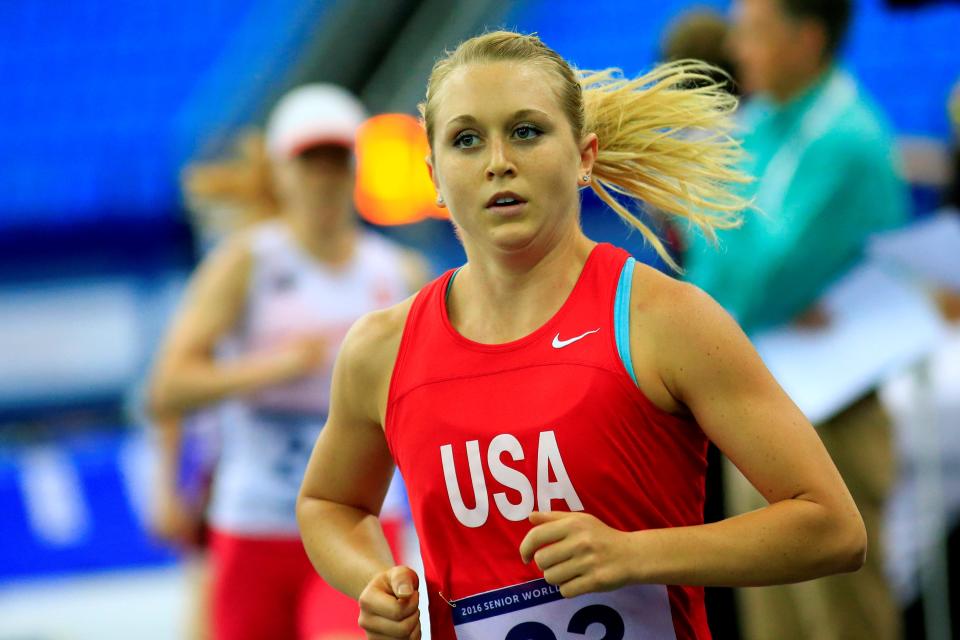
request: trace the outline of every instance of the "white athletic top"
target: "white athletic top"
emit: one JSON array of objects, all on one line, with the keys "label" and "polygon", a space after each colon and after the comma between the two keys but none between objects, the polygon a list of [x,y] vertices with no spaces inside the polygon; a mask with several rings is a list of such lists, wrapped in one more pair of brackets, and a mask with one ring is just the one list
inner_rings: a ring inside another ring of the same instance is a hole
[{"label": "white athletic top", "polygon": [[[316,375],[223,403],[221,454],[214,479],[209,518],[213,527],[229,533],[264,536],[298,536],[294,503],[313,445],[326,419],[333,363],[347,330],[363,314],[398,302],[411,293],[404,276],[401,250],[391,242],[370,232],[361,233],[353,259],[347,264],[333,267],[320,263],[301,250],[283,223],[273,221],[256,226],[251,235],[252,267],[245,310],[232,335],[224,341],[222,353],[226,359],[232,354],[256,352],[300,335],[322,335],[329,339],[329,349]],[[383,514],[403,506],[402,490],[395,481],[384,507]]]}]

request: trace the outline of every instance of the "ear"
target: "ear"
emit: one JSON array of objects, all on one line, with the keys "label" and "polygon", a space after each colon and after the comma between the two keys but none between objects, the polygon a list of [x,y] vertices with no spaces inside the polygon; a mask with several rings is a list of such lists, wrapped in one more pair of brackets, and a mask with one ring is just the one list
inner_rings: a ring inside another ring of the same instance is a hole
[{"label": "ear", "polygon": [[434,169],[432,158],[432,154],[428,154],[424,159],[432,183],[433,183],[437,195],[436,206],[443,208],[447,207],[441,194],[437,176]]},{"label": "ear", "polygon": [[590,133],[582,138],[579,149],[580,161],[578,181],[585,175],[591,175],[593,172],[593,168],[597,158],[599,143],[596,133]]},{"label": "ear", "polygon": [[428,154],[424,159],[431,181],[438,192],[439,192],[439,187],[437,179],[434,170],[432,158],[432,154]]}]

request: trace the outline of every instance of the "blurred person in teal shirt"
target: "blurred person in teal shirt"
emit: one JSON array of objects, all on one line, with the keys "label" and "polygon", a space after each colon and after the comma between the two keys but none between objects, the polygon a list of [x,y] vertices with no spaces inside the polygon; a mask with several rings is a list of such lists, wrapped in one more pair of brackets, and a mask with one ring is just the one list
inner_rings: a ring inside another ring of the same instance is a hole
[{"label": "blurred person in teal shirt", "polygon": [[[742,0],[736,7],[736,21],[732,42],[743,90],[753,95],[741,114],[744,146],[750,157],[748,171],[758,179],[750,188],[759,214],[747,217],[742,229],[721,234],[721,251],[696,238],[684,256],[688,279],[710,293],[738,320],[747,332],[790,322],[809,310],[826,288],[860,259],[865,239],[873,233],[905,223],[908,215],[908,193],[895,168],[892,134],[882,115],[847,72],[834,65],[833,54],[841,39],[850,3],[837,0]],[[836,34],[815,17],[816,5],[825,6],[824,13],[835,13]]]},{"label": "blurred person in teal shirt", "polygon": [[[830,322],[817,309],[817,301],[830,285],[861,260],[867,237],[907,221],[908,193],[897,172],[890,127],[850,74],[834,63],[851,15],[851,0],[738,0],[734,5],[734,22],[730,42],[742,90],[752,96],[742,114],[743,138],[755,182],[749,187],[758,212],[747,217],[742,228],[720,234],[720,248],[691,237],[683,259],[688,278],[720,302],[749,334],[779,325]],[[885,501],[895,477],[890,420],[873,392],[816,427],[847,484],[864,518],[871,544],[866,566],[858,573],[782,587],[742,589],[739,594],[742,634],[748,639],[881,640],[899,638],[900,614],[884,575],[881,526]],[[728,474],[728,505],[737,513],[764,506],[765,501],[736,474]]]}]

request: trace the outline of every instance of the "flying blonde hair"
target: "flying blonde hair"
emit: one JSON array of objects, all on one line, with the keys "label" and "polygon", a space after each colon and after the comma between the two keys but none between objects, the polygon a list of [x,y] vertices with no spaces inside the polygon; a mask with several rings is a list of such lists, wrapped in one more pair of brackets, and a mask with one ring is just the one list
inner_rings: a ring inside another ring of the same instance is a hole
[{"label": "flying blonde hair", "polygon": [[261,131],[250,130],[237,137],[233,154],[221,160],[188,165],[181,176],[182,190],[194,223],[206,232],[214,236],[222,236],[255,223],[278,215],[278,205],[274,194],[271,170],[264,137]]},{"label": "flying blonde hair", "polygon": [[442,85],[453,70],[467,64],[509,61],[530,62],[555,75],[559,81],[558,98],[578,140],[591,131],[599,137],[599,151],[593,170],[592,190],[630,226],[637,229],[671,268],[681,271],[656,233],[645,224],[631,208],[651,208],[699,228],[710,240],[716,240],[716,230],[738,227],[742,221],[741,212],[751,204],[732,189],[733,184],[750,182],[750,178],[738,169],[744,152],[732,135],[734,124],[731,115],[738,103],[716,79],[719,69],[698,61],[682,60],[664,64],[634,79],[624,78],[619,70],[577,71],[536,36],[498,30],[466,40],[434,65],[420,111],[432,146],[437,96]]}]

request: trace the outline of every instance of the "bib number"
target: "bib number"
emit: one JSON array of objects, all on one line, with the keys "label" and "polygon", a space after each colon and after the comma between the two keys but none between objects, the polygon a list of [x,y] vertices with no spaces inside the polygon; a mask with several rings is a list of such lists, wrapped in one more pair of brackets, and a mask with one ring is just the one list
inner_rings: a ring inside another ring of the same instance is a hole
[{"label": "bib number", "polygon": [[586,637],[594,640],[676,640],[666,587],[662,585],[633,585],[610,593],[588,594],[571,599],[564,599],[557,588],[541,579],[461,599],[456,602],[453,617],[457,640],[575,640]]},{"label": "bib number", "polygon": [[[587,630],[594,622],[602,625],[605,634],[597,640],[623,640],[625,629],[624,621],[618,612],[606,605],[590,605],[577,611],[567,627],[567,632],[579,635],[586,635]],[[553,631],[543,623],[535,622],[523,622],[512,628],[508,633],[505,640],[559,640]]]}]

